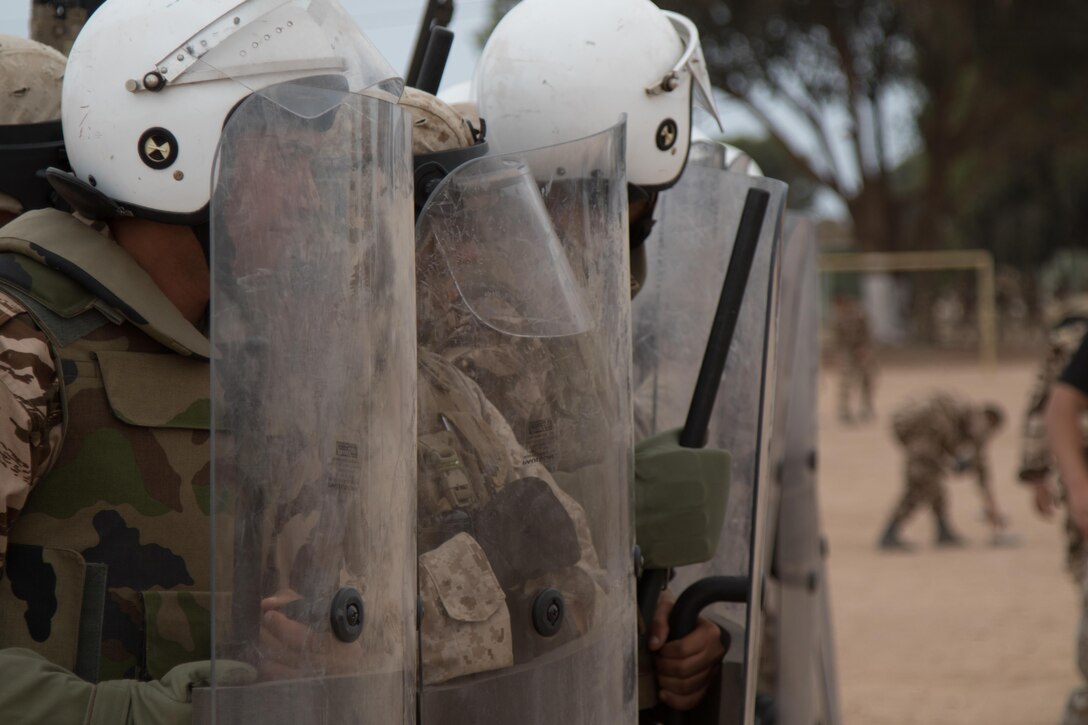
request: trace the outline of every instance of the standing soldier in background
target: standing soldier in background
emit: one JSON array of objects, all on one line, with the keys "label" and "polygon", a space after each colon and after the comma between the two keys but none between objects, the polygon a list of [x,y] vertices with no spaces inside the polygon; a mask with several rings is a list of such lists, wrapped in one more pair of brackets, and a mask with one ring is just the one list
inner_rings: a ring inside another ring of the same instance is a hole
[{"label": "standing soldier in background", "polygon": [[0,35],[0,162],[0,227],[27,210],[51,205],[53,194],[45,178],[36,174],[39,170],[61,165],[63,143],[61,131],[61,89],[66,60],[62,54],[41,43],[9,35]]},{"label": "standing soldier in background", "polygon": [[887,550],[909,550],[910,546],[899,539],[899,529],[919,506],[927,505],[933,510],[937,531],[936,544],[944,546],[962,545],[963,540],[952,528],[948,519],[944,479],[947,471],[962,473],[973,469],[976,473],[986,517],[997,532],[1007,525],[992,492],[985,446],[1003,424],[1004,414],[1000,407],[991,403],[980,405],[958,399],[946,393],[938,393],[927,399],[908,403],[894,412],[892,426],[896,438],[905,449],[905,491],[895,508],[879,542],[880,548]]},{"label": "standing soldier in background", "polygon": [[32,0],[30,28],[31,38],[54,48],[64,54],[68,54],[77,35],[90,16],[106,0]]},{"label": "standing soldier in background", "polygon": [[[1088,679],[1088,597],[1084,596],[1088,559],[1085,532],[1088,527],[1078,503],[1085,499],[1082,471],[1085,452],[1087,410],[1084,399],[1085,355],[1082,349],[1088,329],[1088,297],[1077,295],[1057,304],[1056,324],[1050,330],[1048,355],[1040,367],[1025,419],[1019,479],[1032,486],[1035,506],[1041,517],[1051,518],[1058,501],[1065,503],[1066,555],[1067,568],[1077,587],[1082,592],[1076,650],[1078,664],[1083,676]],[[1062,725],[1088,725],[1088,691],[1083,684],[1070,694],[1062,720]],[[1058,490],[1054,489],[1051,480],[1052,460],[1060,474]]]},{"label": "standing soldier in background", "polygon": [[841,293],[835,296],[832,324],[837,362],[840,372],[839,405],[838,415],[842,422],[853,422],[850,403],[851,391],[856,384],[860,392],[860,409],[858,420],[869,421],[874,417],[872,396],[873,392],[874,360],[869,322],[865,310],[859,302]]},{"label": "standing soldier in background", "polygon": [[[1021,440],[1021,463],[1018,475],[1019,480],[1030,486],[1036,510],[1044,518],[1051,518],[1059,502],[1066,501],[1059,481],[1057,490],[1054,485],[1051,454],[1048,446],[1045,416],[1051,390],[1088,331],[1088,295],[1077,295],[1057,303],[1051,316],[1047,355],[1040,364],[1025,414]],[[1065,519],[1067,569],[1078,586],[1083,586],[1088,548],[1067,507]],[[1088,430],[1083,419],[1081,425],[1085,435],[1084,440],[1088,442]]]}]

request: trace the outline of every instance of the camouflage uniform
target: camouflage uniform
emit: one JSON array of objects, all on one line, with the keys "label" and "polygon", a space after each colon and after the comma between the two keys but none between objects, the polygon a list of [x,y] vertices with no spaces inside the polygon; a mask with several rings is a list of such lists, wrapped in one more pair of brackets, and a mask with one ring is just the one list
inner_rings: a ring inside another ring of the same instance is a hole
[{"label": "camouflage uniform", "polygon": [[[1053,463],[1046,436],[1045,412],[1050,390],[1069,362],[1088,330],[1088,319],[1076,310],[1069,310],[1066,317],[1053,327],[1048,336],[1048,354],[1039,366],[1026,411],[1022,433],[1021,462],[1018,476],[1021,481],[1046,486],[1053,471]],[[1088,579],[1085,575],[1088,564],[1088,544],[1066,509],[1064,524],[1066,536],[1066,567],[1082,595],[1077,645],[1077,659],[1084,676],[1088,677]],[[1088,725],[1088,688],[1082,685],[1071,693],[1062,721],[1062,725]],[[1082,420],[1082,427],[1088,453],[1088,420]]]},{"label": "camouflage uniform", "polygon": [[160,677],[176,664],[209,657],[209,462],[208,341],[172,305],[136,262],[106,237],[68,215],[52,210],[29,212],[0,230],[0,308],[5,397],[3,506],[0,510],[0,551],[6,550],[0,593],[0,647],[25,647],[89,680]]},{"label": "camouflage uniform", "polygon": [[[1048,353],[1038,369],[1025,415],[1021,439],[1021,462],[1018,474],[1019,480],[1030,483],[1045,482],[1051,475],[1053,465],[1046,436],[1045,413],[1050,388],[1067,365],[1088,330],[1088,318],[1072,317],[1065,320],[1051,331],[1048,337]],[[1085,567],[1088,563],[1088,546],[1067,512],[1064,523],[1067,543],[1066,552],[1067,569],[1078,586],[1083,586],[1085,579]],[[1084,420],[1081,425],[1085,432],[1086,449],[1088,447],[1088,420]]]},{"label": "camouflage uniform", "polygon": [[565,630],[545,643],[550,648],[586,632],[599,617],[601,573],[583,509],[561,490],[540,460],[520,445],[509,426],[476,384],[443,357],[420,348],[418,376],[418,528],[421,596],[424,604],[422,639],[424,683],[433,684],[467,674],[506,667],[541,654],[537,649],[541,641],[528,632],[530,600],[542,586],[559,588],[566,602]]},{"label": "camouflage uniform", "polygon": [[856,383],[860,391],[861,415],[862,419],[871,419],[874,413],[872,400],[873,368],[871,338],[868,320],[864,310],[855,300],[836,307],[833,322],[833,330],[838,366],[840,374],[839,395],[839,417],[844,420],[851,420],[850,403],[851,392]]},{"label": "camouflage uniform", "polygon": [[898,528],[919,506],[928,505],[934,513],[940,543],[957,543],[959,539],[952,530],[947,517],[944,481],[946,471],[956,466],[969,464],[977,473],[980,488],[989,492],[989,473],[984,448],[987,438],[984,408],[956,398],[946,393],[938,393],[925,400],[908,403],[893,413],[892,429],[897,440],[905,449],[905,490],[894,510],[881,543],[886,546],[896,546]]}]

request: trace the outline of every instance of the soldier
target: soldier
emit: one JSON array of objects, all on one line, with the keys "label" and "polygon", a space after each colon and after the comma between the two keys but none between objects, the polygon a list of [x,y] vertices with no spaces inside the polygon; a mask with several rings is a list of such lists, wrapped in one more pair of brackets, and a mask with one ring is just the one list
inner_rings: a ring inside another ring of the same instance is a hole
[{"label": "soldier", "polygon": [[[401,103],[413,110],[418,189],[428,189],[417,224],[418,390],[418,544],[423,615],[421,635],[424,720],[434,723],[475,721],[485,701],[493,722],[555,722],[572,718],[623,717],[623,703],[611,685],[624,683],[622,669],[590,667],[590,661],[617,660],[626,643],[615,638],[617,612],[611,622],[604,616],[626,591],[614,560],[601,560],[597,547],[611,548],[599,517],[592,518],[569,485],[585,476],[570,468],[561,471],[525,447],[488,396],[502,390],[485,379],[479,384],[445,355],[455,343],[462,352],[516,333],[538,341],[543,328],[577,334],[577,324],[563,325],[586,316],[528,163],[522,157],[486,157],[469,124],[438,99],[409,89]],[[592,479],[613,501],[619,479],[601,464]],[[572,692],[563,682],[579,664],[583,672],[580,690]],[[603,445],[589,454],[607,462],[614,451]]]},{"label": "soldier", "polygon": [[[1048,335],[1048,354],[1040,363],[1029,399],[1021,435],[1021,462],[1018,474],[1019,479],[1030,486],[1035,507],[1038,513],[1046,519],[1053,515],[1057,502],[1064,499],[1064,494],[1054,489],[1051,455],[1046,437],[1045,413],[1051,389],[1061,373],[1065,369],[1088,330],[1088,297],[1078,295],[1064,301],[1053,311],[1051,328]],[[1088,548],[1067,508],[1064,526],[1066,534],[1066,563],[1068,571],[1078,586],[1083,585],[1084,569]],[[1088,427],[1085,438],[1088,442]]]},{"label": "soldier", "polygon": [[[1088,414],[1078,407],[1079,398],[1074,384],[1076,370],[1071,364],[1088,331],[1088,300],[1078,295],[1062,302],[1055,310],[1056,321],[1049,334],[1049,351],[1039,368],[1025,418],[1022,440],[1022,457],[1019,478],[1031,486],[1036,511],[1045,518],[1052,518],[1056,504],[1060,501],[1065,504],[1066,567],[1079,591],[1084,591],[1087,583],[1088,551],[1083,527],[1077,520],[1074,495],[1061,477],[1058,492],[1053,489],[1050,439],[1055,441],[1054,454],[1057,459],[1060,444],[1057,439],[1071,439],[1073,430],[1079,430],[1081,454],[1086,450]],[[1071,693],[1062,721],[1063,725],[1083,725],[1088,722],[1088,690],[1082,685]],[[1082,596],[1078,640],[1078,664],[1083,674],[1088,672],[1088,598]],[[1065,466],[1078,470],[1075,460],[1065,462]],[[1051,398],[1056,395],[1055,408],[1051,413]],[[1059,469],[1065,470],[1059,457]]]},{"label": "soldier", "polygon": [[26,210],[51,205],[51,190],[43,176],[37,176],[36,172],[52,166],[61,166],[61,87],[66,60],[59,52],[34,41],[7,35],[0,35],[0,94],[6,100],[0,109],[0,225],[5,224]]},{"label": "soldier", "polygon": [[74,40],[91,15],[106,0],[32,0],[30,28],[31,36],[35,41],[46,44],[66,55],[70,53]]},{"label": "soldier", "polygon": [[[609,0],[588,5],[570,0],[527,0],[514,7],[495,28],[483,51],[473,81],[479,116],[486,120],[491,146],[502,153],[589,137],[627,114],[626,155],[631,295],[639,290],[647,274],[644,243],[654,225],[653,214],[658,192],[676,183],[686,162],[691,139],[692,105],[699,105],[717,117],[695,27],[684,16],[662,11],[647,0]],[[726,492],[727,463],[721,451],[679,447],[675,433],[640,450],[636,465],[636,503],[656,502],[636,512],[637,541],[666,538],[701,548],[720,534],[720,521],[699,512],[685,520],[707,521],[706,527],[672,527],[657,501],[677,501],[668,490],[687,474],[711,500],[705,508],[712,511]],[[559,378],[550,381],[535,352],[506,343],[507,354],[477,354],[465,364],[492,379],[514,371],[537,369],[536,382],[494,401],[518,430],[525,430],[535,451],[555,457],[543,443],[552,431],[577,430],[597,403],[584,397],[556,395],[565,383]],[[648,639],[656,653],[659,689],[647,679],[642,705],[652,704],[657,688],[667,704],[688,709],[701,699],[724,651],[720,630],[706,619],[683,641],[665,644],[671,597],[662,596]],[[551,354],[577,360],[585,352],[556,345]],[[545,196],[562,229],[562,197]],[[535,390],[546,390],[556,399],[544,406],[534,405]],[[592,436],[582,450],[562,451],[574,459],[595,447]],[[532,413],[533,421],[519,426],[519,407]],[[602,377],[608,372],[589,367],[583,375]],[[505,404],[517,396],[521,405]],[[591,300],[590,309],[597,313],[598,305]]]},{"label": "soldier", "polygon": [[[472,314],[451,312],[461,301],[446,267],[436,259],[439,234],[427,236],[439,224],[428,224],[429,215],[422,222],[419,246],[418,307],[421,345],[418,350],[418,546],[423,616],[421,634],[423,683],[433,686],[465,675],[490,671],[530,661],[541,648],[553,648],[588,630],[599,615],[599,566],[582,507],[558,487],[548,469],[524,448],[479,386],[455,365],[431,348],[448,340],[448,333],[436,334],[448,319]],[[421,173],[438,159],[450,170],[487,151],[468,122],[432,95],[408,88],[400,102],[413,116],[413,148]],[[532,621],[531,605],[541,585],[533,579],[549,580],[564,593],[566,633],[541,639],[527,627]],[[462,604],[449,606],[455,596]]]},{"label": "soldier", "polygon": [[[234,413],[235,440],[260,444],[260,452],[237,449],[239,466],[264,457],[299,475],[286,485],[270,473],[265,509],[231,508],[248,490],[227,488],[229,468],[209,456],[210,434],[220,447],[232,441],[219,404],[214,425],[209,412],[209,257],[217,263],[217,289],[235,289],[234,297],[217,299],[213,326],[222,363],[215,378],[219,388],[231,389],[231,327],[221,313],[229,300],[247,312],[240,289],[276,291],[285,265],[307,251],[319,262],[329,239],[315,222],[301,235],[296,217],[312,223],[324,201],[315,170],[329,141],[344,161],[395,156],[398,147],[357,149],[346,138],[385,139],[379,122],[343,135],[342,124],[386,118],[399,142],[405,178],[409,151],[395,100],[358,99],[372,114],[336,112],[344,97],[395,75],[334,0],[299,5],[209,0],[113,0],[96,13],[74,45],[63,85],[65,138],[74,173],[50,170],[50,182],[89,224],[55,210],[30,211],[0,230],[0,296],[5,460],[2,475],[0,616],[0,710],[6,723],[190,722],[192,687],[210,681],[213,628],[218,648],[239,641],[237,663],[218,657],[215,684],[276,679],[336,671],[334,658],[353,672],[355,656],[368,638],[351,645],[304,612],[342,579],[356,582],[371,572],[359,564],[360,552],[403,565],[405,576],[386,582],[403,606],[394,613],[364,586],[377,622],[405,621],[413,598],[409,545],[383,548],[329,519],[328,498],[358,517],[359,476],[392,502],[410,496],[411,475],[372,476],[367,450],[344,430],[332,405],[321,409],[323,445],[295,445],[299,430],[270,415],[239,421],[287,401],[300,422],[315,421],[314,406],[333,396],[361,409],[357,392],[370,378],[310,401],[303,398],[322,387],[297,366],[283,368],[294,380],[249,377],[261,402]],[[318,378],[327,372],[353,303],[376,273],[337,260],[317,287],[325,290],[330,340],[269,347],[267,328],[247,327],[249,350],[274,349],[290,360],[302,348]],[[385,701],[373,700],[376,720],[394,723],[410,710],[413,640],[407,637],[376,666],[398,676]],[[404,231],[411,223],[409,184],[378,183],[366,174],[332,186],[404,201]],[[311,297],[303,284],[277,291],[302,310]],[[224,693],[218,705],[225,721],[249,719]],[[390,370],[403,369],[394,347],[372,340]],[[376,203],[367,209],[366,225],[394,229]],[[357,231],[351,245],[381,263],[384,257]],[[389,450],[403,428],[385,436],[375,427],[374,450]],[[261,555],[232,568],[231,544]],[[384,415],[411,419],[411,395],[397,410],[387,406]],[[409,295],[410,273],[392,276]],[[315,700],[296,690],[293,697],[312,708]],[[263,533],[247,516],[273,522]],[[225,535],[211,555],[212,529]],[[291,312],[277,307],[272,312],[299,325]],[[244,438],[251,428],[278,438]],[[378,290],[392,310],[399,297]],[[209,191],[216,163],[216,199]]]},{"label": "soldier", "polygon": [[855,386],[859,389],[861,409],[858,418],[862,421],[871,420],[874,416],[872,396],[874,359],[868,317],[859,302],[839,293],[835,298],[832,324],[837,361],[840,375],[839,392],[839,419],[848,423],[854,420],[850,406],[851,391]]},{"label": "soldier", "polygon": [[908,550],[910,546],[899,538],[899,529],[919,506],[927,505],[933,510],[937,531],[936,544],[946,546],[962,545],[963,539],[953,531],[949,521],[943,480],[947,472],[975,471],[986,517],[996,531],[1005,527],[1005,517],[1000,511],[992,492],[985,446],[1004,423],[1004,413],[998,405],[990,403],[981,405],[968,402],[945,393],[938,393],[926,399],[907,403],[894,413],[892,427],[896,439],[905,449],[905,489],[879,541],[879,546],[886,550]]}]

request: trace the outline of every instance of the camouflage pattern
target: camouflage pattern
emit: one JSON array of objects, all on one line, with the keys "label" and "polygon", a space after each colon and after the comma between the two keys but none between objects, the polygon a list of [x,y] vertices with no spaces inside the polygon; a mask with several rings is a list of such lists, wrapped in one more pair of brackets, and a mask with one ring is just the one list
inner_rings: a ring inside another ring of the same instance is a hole
[{"label": "camouflage pattern", "polygon": [[893,512],[893,520],[899,522],[906,520],[919,506],[928,505],[933,511],[939,523],[945,521],[947,514],[944,485],[944,473],[959,461],[969,460],[983,489],[989,486],[989,471],[984,449],[987,440],[984,408],[944,393],[938,393],[926,399],[909,402],[894,412],[892,423],[894,435],[905,450],[905,492]]},{"label": "camouflage pattern", "polygon": [[[478,386],[443,357],[420,348],[418,387],[419,461],[418,470],[418,508],[421,593],[425,612],[421,633],[424,683],[435,684],[458,676],[505,667],[539,655],[540,640],[528,631],[531,627],[525,601],[546,584],[561,590],[567,603],[565,630],[542,645],[551,648],[587,631],[600,616],[601,571],[583,508],[559,488],[546,467],[520,444],[501,414],[486,398]],[[548,520],[548,547],[533,561],[510,562],[517,550],[538,549],[537,545],[493,536],[495,516],[504,516],[527,537],[535,533],[527,511],[509,506],[503,495],[526,483],[540,486],[532,511]]]},{"label": "camouflage pattern", "polygon": [[[0,34],[0,125],[16,125],[38,123],[59,119],[61,106],[61,87],[67,59],[54,49],[37,42],[14,36]],[[20,214],[23,210],[20,202],[8,194],[0,192],[0,213]]]},{"label": "camouflage pattern", "polygon": [[73,2],[73,0],[33,0],[30,21],[30,35],[34,40],[52,47],[65,55],[69,53],[76,37],[89,17],[104,0],[84,0]]},{"label": "camouflage pattern", "polygon": [[[1046,436],[1045,413],[1050,390],[1070,361],[1088,330],[1088,319],[1081,314],[1082,310],[1063,307],[1061,313],[1055,313],[1055,325],[1049,334],[1047,355],[1040,363],[1026,409],[1021,438],[1021,461],[1017,477],[1026,483],[1047,484],[1055,472]],[[1078,667],[1088,681],[1088,576],[1088,545],[1066,508],[1064,520],[1066,539],[1066,567],[1081,593],[1081,598],[1076,655]],[[1088,686],[1082,685],[1071,692],[1061,721],[1062,725],[1088,725]],[[1088,452],[1088,419],[1082,419],[1081,425]]]},{"label": "camouflage pattern", "polygon": [[869,322],[864,310],[856,300],[836,303],[832,324],[838,369],[840,374],[839,391],[839,416],[844,419],[851,419],[850,401],[853,389],[857,386],[860,396],[861,416],[867,419],[873,417],[873,403],[872,399],[874,370]]},{"label": "camouflage pattern", "polygon": [[[1071,572],[1079,585],[1081,595],[1075,654],[1077,666],[1084,681],[1088,683],[1088,578],[1085,570],[1088,565],[1088,557],[1084,557],[1083,550],[1076,563],[1076,568]],[[1071,691],[1061,721],[1061,725],[1088,725],[1088,684],[1082,684]],[[1071,569],[1075,566],[1072,555],[1069,562]],[[1072,525],[1067,516],[1067,532]],[[1074,525],[1072,530],[1077,531]]]},{"label": "camouflage pattern", "polygon": [[[24,451],[8,458],[4,518],[9,541],[6,576],[0,594],[0,647],[28,646],[69,670],[75,663],[82,627],[101,625],[100,679],[160,677],[174,664],[209,657],[208,484],[208,375],[206,338],[188,323],[129,256],[103,235],[62,212],[43,210],[26,214],[0,230],[0,283],[9,296],[3,359],[22,373],[24,402],[7,408],[7,419],[30,420],[29,400],[38,408],[28,435],[13,431],[6,437],[24,440]],[[85,568],[95,564],[107,566],[105,600],[98,603],[100,623],[81,618]],[[61,405],[66,410],[61,443]]]},{"label": "camouflage pattern", "polygon": [[61,114],[61,87],[67,61],[63,54],[39,42],[15,36],[0,34],[0,97],[4,98],[0,106],[0,125],[11,125],[33,123],[59,119]]},{"label": "camouflage pattern", "polygon": [[412,119],[412,132],[413,154],[418,155],[453,149],[467,148],[474,144],[472,129],[466,119],[447,105],[432,95],[407,86],[398,104],[409,111]]},{"label": "camouflage pattern", "polygon": [[[1053,463],[1046,437],[1045,414],[1050,388],[1068,364],[1088,329],[1088,319],[1079,317],[1067,318],[1048,334],[1048,352],[1038,368],[1025,414],[1021,437],[1021,460],[1018,477],[1021,481],[1032,483],[1048,481],[1054,473]],[[1066,539],[1066,564],[1069,572],[1079,587],[1084,585],[1085,566],[1088,562],[1088,545],[1066,510],[1064,524]],[[1088,416],[1081,420],[1085,443],[1088,450]]]}]

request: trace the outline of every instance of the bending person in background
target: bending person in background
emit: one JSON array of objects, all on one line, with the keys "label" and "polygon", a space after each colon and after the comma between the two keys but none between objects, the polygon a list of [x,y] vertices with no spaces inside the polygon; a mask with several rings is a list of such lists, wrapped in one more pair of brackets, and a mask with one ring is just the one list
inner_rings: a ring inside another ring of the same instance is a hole
[{"label": "bending person in background", "polygon": [[880,548],[887,550],[910,550],[910,546],[899,538],[900,529],[918,507],[928,506],[934,515],[936,530],[936,543],[940,546],[960,546],[965,542],[952,528],[948,515],[945,479],[948,474],[975,471],[986,517],[997,531],[1004,528],[1005,521],[992,492],[986,446],[1003,424],[1005,415],[997,404],[977,404],[965,401],[946,393],[938,393],[925,400],[909,402],[894,412],[892,426],[895,437],[905,450],[904,493],[894,509],[879,541]]}]

